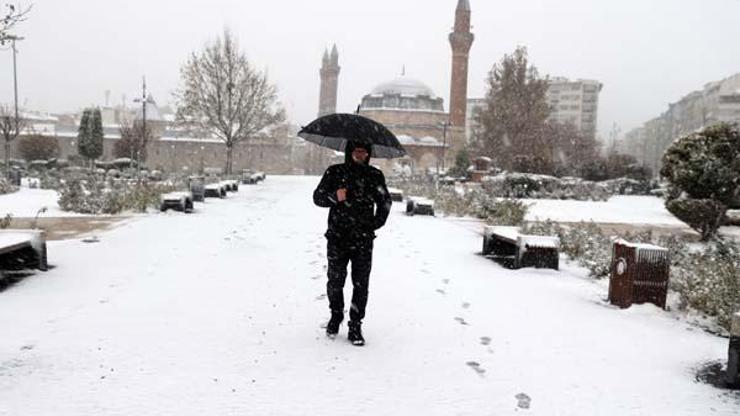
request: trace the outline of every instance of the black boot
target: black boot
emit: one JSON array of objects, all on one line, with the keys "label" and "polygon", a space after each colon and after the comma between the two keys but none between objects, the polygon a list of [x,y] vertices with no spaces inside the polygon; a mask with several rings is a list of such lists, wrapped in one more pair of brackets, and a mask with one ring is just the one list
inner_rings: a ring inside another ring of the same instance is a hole
[{"label": "black boot", "polygon": [[332,313],[331,317],[326,326],[326,333],[328,337],[333,338],[336,336],[339,331],[339,327],[343,319],[343,314],[339,313]]},{"label": "black boot", "polygon": [[357,322],[349,322],[348,327],[349,327],[348,334],[348,339],[353,345],[358,346],[362,346],[365,344],[365,340],[362,334],[361,327],[361,323]]}]

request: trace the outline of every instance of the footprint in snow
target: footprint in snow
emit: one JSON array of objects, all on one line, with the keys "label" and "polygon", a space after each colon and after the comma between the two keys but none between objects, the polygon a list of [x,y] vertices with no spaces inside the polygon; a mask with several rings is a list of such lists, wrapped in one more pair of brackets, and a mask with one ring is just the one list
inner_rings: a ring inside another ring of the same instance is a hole
[{"label": "footprint in snow", "polygon": [[327,295],[326,294],[322,294],[318,296],[314,299],[317,301],[319,301],[325,299]]},{"label": "footprint in snow", "polygon": [[475,361],[469,361],[465,364],[467,365],[477,373],[478,375],[482,376],[484,375],[486,371],[485,369],[481,367],[479,363]]},{"label": "footprint in snow", "polygon": [[490,337],[486,336],[482,336],[484,337],[480,337],[480,342],[481,344],[486,346],[490,345],[491,341],[492,341]]},{"label": "footprint in snow", "polygon": [[445,284],[449,284],[450,280],[451,279],[442,279],[442,283]]},{"label": "footprint in snow", "polygon": [[442,289],[436,289],[437,292],[443,295],[446,295],[446,292]]},{"label": "footprint in snow", "polygon": [[310,278],[313,280],[317,280],[321,278],[323,276],[319,275],[315,275]]},{"label": "footprint in snow", "polygon": [[520,393],[515,396],[518,402],[516,406],[522,409],[530,409],[531,399],[527,394],[523,393]]},{"label": "footprint in snow", "polygon": [[454,319],[459,323],[462,325],[466,326],[469,325],[464,319],[465,318],[459,317],[455,317]]},{"label": "footprint in snow", "polygon": [[463,302],[461,306],[462,306],[463,309],[467,309],[471,306],[469,302]]}]

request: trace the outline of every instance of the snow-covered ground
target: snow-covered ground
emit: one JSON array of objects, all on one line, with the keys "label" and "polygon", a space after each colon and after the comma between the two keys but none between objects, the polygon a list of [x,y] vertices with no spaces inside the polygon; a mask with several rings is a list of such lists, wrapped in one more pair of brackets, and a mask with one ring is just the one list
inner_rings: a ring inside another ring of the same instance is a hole
[{"label": "snow-covered ground", "polygon": [[53,190],[34,189],[23,187],[16,192],[8,194],[0,195],[0,217],[10,213],[14,217],[35,217],[40,209],[46,207],[47,211],[40,215],[46,217],[57,217],[82,216],[79,214],[62,211],[58,204],[59,194]]},{"label": "snow-covered ground", "polygon": [[[532,221],[549,219],[562,222],[594,221],[604,223],[647,224],[679,226],[686,225],[674,217],[665,209],[663,200],[657,197],[643,196],[615,196],[606,201],[585,201],[565,200],[521,199],[530,206],[526,219]],[[42,215],[49,217],[75,216],[80,214],[65,212],[60,209],[57,202],[59,196],[55,191],[21,188],[18,192],[0,196],[0,214],[4,215],[9,213],[16,217],[33,217],[40,208],[47,207],[48,211]]]},{"label": "snow-covered ground", "polygon": [[326,339],[320,326],[328,316],[325,288],[325,210],[312,206],[311,193],[319,178],[273,176],[261,185],[245,186],[225,200],[209,200],[190,215],[172,212],[139,217],[100,236],[98,244],[71,240],[49,243],[49,260],[55,269],[30,277],[0,293],[0,415],[453,415],[740,415],[739,397],[695,381],[694,370],[705,362],[726,359],[728,341],[696,329],[647,304],[622,311],[605,303],[605,282],[593,283],[580,270],[565,266],[560,270],[507,270],[478,255],[481,236],[458,222],[423,216],[405,217],[402,204],[396,204],[386,227],[378,232],[365,328],[367,346],[358,349],[345,341],[346,325],[336,340]]},{"label": "snow-covered ground", "polygon": [[643,224],[682,226],[687,226],[668,212],[664,205],[664,199],[650,196],[614,196],[606,201],[545,200],[531,199],[521,199],[525,203],[530,205],[526,218],[530,221],[549,219],[560,222],[568,222],[591,221],[602,223]]}]

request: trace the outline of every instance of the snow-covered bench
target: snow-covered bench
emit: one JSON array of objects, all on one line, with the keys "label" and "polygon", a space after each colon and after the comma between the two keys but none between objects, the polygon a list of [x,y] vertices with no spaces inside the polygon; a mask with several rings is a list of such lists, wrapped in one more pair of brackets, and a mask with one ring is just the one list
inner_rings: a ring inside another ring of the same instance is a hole
[{"label": "snow-covered bench", "polygon": [[44,231],[40,230],[29,230],[0,230],[0,278],[3,276],[1,270],[14,270],[34,268],[44,271],[48,270],[46,242]]},{"label": "snow-covered bench", "polygon": [[227,192],[225,186],[220,183],[212,183],[214,184],[209,184],[205,186],[204,195],[206,197],[211,197],[222,198],[226,197]]},{"label": "snow-covered bench", "polygon": [[409,196],[407,200],[406,213],[408,215],[429,215],[434,216],[434,201],[426,198],[421,197]]},{"label": "snow-covered bench", "polygon": [[731,209],[726,211],[726,225],[729,225],[740,226],[740,209]]},{"label": "snow-covered bench", "polygon": [[161,195],[160,208],[163,212],[170,208],[187,213],[191,213],[193,210],[193,196],[192,192],[173,192]]},{"label": "snow-covered bench", "polygon": [[559,255],[560,239],[555,236],[541,236],[521,234],[518,227],[508,226],[485,226],[483,233],[483,241],[482,254],[490,256],[515,269],[523,267],[549,268],[559,270]]},{"label": "snow-covered bench", "polygon": [[238,181],[234,180],[224,180],[219,183],[224,186],[227,192],[237,192],[238,190]]},{"label": "snow-covered bench", "polygon": [[390,195],[392,201],[402,202],[404,197],[403,192],[403,190],[395,188],[389,187],[388,186],[388,191]]}]

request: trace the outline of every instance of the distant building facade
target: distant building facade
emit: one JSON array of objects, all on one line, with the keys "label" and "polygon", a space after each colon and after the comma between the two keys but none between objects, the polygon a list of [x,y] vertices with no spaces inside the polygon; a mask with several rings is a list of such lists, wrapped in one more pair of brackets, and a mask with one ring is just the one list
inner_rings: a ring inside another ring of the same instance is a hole
[{"label": "distant building facade", "polygon": [[604,85],[596,80],[578,80],[572,81],[563,77],[553,77],[550,82],[546,95],[551,109],[549,120],[572,124],[578,128],[580,132],[589,137],[596,138],[599,93]]},{"label": "distant building facade", "polygon": [[721,80],[707,83],[702,90],[693,91],[674,103],[669,104],[668,109],[661,115],[648,121],[641,126],[628,132],[620,143],[618,148],[621,152],[635,156],[643,165],[652,169],[655,176],[660,170],[662,156],[673,141],[677,138],[718,122],[740,123],[740,73]]}]

